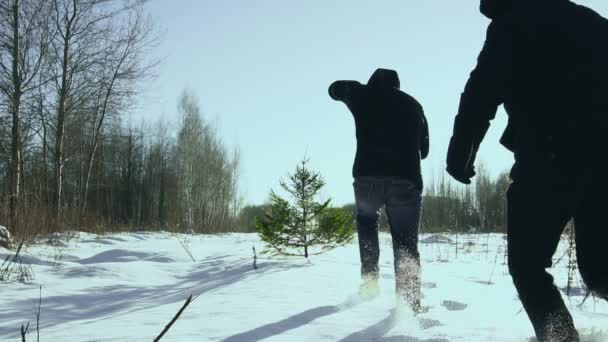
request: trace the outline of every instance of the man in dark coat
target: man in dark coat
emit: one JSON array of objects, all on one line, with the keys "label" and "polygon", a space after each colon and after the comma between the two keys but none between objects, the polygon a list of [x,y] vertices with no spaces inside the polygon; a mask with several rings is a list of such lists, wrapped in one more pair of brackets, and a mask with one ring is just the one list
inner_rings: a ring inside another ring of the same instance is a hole
[{"label": "man in dark coat", "polygon": [[421,106],[414,98],[399,90],[399,78],[394,70],[378,69],[373,74],[366,85],[353,81],[336,81],[329,87],[329,95],[335,100],[344,102],[354,117],[356,129],[357,149],[353,170],[360,254],[362,266],[361,270],[363,281],[361,292],[364,296],[372,296],[378,293],[379,260],[378,221],[380,208],[385,205],[393,241],[395,275],[397,292],[411,307],[416,314],[420,309],[420,265],[418,247],[418,232],[420,223],[422,182],[420,161],[428,156],[429,148],[428,125]]},{"label": "man in dark coat", "polygon": [[544,270],[550,266],[562,233],[569,220],[574,219],[579,270],[588,289],[601,298],[608,299],[608,229],[604,212],[608,204],[605,194],[608,189],[604,178],[605,141],[600,137],[607,131],[608,99],[608,22],[594,11],[566,0],[481,0],[481,12],[492,20],[488,28],[486,41],[462,95],[447,158],[447,171],[456,179],[467,185],[475,174],[473,165],[478,148],[499,105],[503,104],[509,116],[508,124],[500,142],[515,154],[515,164],[511,172],[512,183],[507,193],[508,209],[508,253],[509,269],[520,298],[540,341],[579,341],[572,319],[550,274]]}]

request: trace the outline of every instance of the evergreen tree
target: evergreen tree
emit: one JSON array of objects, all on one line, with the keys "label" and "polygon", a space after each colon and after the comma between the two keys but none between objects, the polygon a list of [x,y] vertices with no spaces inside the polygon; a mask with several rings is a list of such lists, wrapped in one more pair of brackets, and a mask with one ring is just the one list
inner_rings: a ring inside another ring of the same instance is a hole
[{"label": "evergreen tree", "polygon": [[[317,202],[315,198],[325,184],[320,174],[312,171],[307,167],[308,159],[304,158],[294,173],[289,175],[289,184],[281,180],[279,185],[293,198],[293,204],[271,191],[269,207],[265,211],[264,218],[256,220],[256,228],[261,238],[275,254],[307,257],[310,255],[317,254],[348,243],[352,240],[354,232],[352,216],[347,210],[331,207],[331,200]],[[319,247],[319,251],[311,253],[310,247]]]}]

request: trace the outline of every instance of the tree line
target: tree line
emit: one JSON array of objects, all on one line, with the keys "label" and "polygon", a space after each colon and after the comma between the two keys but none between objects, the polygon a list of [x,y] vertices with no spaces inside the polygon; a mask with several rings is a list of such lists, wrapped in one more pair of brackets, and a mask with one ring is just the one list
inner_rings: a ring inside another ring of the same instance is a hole
[{"label": "tree line", "polygon": [[474,180],[474,186],[454,185],[444,173],[438,182],[432,182],[428,187],[423,198],[424,202],[423,212],[420,229],[424,232],[444,232],[448,231],[457,232],[506,232],[506,194],[510,181],[509,172],[503,172],[494,178],[490,176],[487,170],[481,165]]},{"label": "tree line", "polygon": [[[474,186],[465,186],[454,183],[443,173],[438,181],[434,179],[426,185],[423,197],[423,209],[421,223],[421,232],[431,233],[440,232],[506,232],[506,192],[510,183],[509,172],[504,172],[495,177],[491,177],[486,169],[482,165],[477,172]],[[240,232],[255,232],[255,217],[263,217],[265,205],[246,205],[241,212],[238,225]],[[384,210],[381,210],[379,221],[379,230],[388,231],[388,219]],[[347,204],[342,207],[348,210],[356,217],[356,204]]]},{"label": "tree line", "polygon": [[149,57],[161,39],[158,30],[145,11],[146,0],[3,0],[0,4],[0,224],[8,227],[15,236],[26,236],[66,229],[110,229],[141,226],[203,231],[218,231],[234,225],[238,208],[238,154],[227,151],[214,126],[203,120],[195,95],[184,93],[178,103],[180,120],[175,133],[168,122],[134,125],[127,118],[140,97],[143,83],[154,77],[159,61]]},{"label": "tree line", "polygon": [[[159,61],[149,57],[159,42],[159,32],[145,10],[147,0],[2,0],[0,4],[0,225],[6,225],[14,235],[31,235],[67,229],[104,230],[141,227],[203,232],[252,231],[252,217],[261,215],[261,206],[249,206],[241,209],[238,187],[239,151],[229,151],[212,124],[203,116],[195,95],[184,91],[178,102],[179,123],[165,122],[134,124],[127,118],[140,97],[142,84],[154,77]],[[444,178],[426,188],[422,231],[475,229],[491,231],[504,229],[504,190],[509,182],[506,174],[494,180],[480,169],[475,188],[456,187]],[[380,224],[385,228],[387,220],[384,216]]]}]

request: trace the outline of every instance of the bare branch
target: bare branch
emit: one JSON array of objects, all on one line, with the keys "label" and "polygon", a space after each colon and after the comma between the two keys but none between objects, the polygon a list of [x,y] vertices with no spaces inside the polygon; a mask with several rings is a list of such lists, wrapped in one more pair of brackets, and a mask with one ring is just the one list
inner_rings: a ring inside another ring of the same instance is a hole
[{"label": "bare branch", "polygon": [[161,340],[161,339],[168,331],[181,315],[183,312],[187,307],[193,300],[193,298],[191,294],[186,301],[180,309],[173,318],[166,326],[160,334],[159,336],[154,339],[154,342],[157,342]]}]

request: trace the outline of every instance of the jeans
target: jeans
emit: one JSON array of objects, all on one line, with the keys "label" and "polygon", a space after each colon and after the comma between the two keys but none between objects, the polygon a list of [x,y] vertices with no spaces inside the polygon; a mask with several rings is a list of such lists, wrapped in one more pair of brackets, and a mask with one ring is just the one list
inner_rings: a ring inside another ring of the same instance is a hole
[{"label": "jeans", "polygon": [[397,293],[404,296],[415,311],[420,307],[420,258],[418,248],[418,238],[422,203],[421,190],[411,180],[391,177],[356,177],[354,184],[355,197],[357,210],[357,222],[362,278],[379,278],[379,250],[378,227],[379,211],[384,205],[388,217],[393,246],[395,277]]}]

